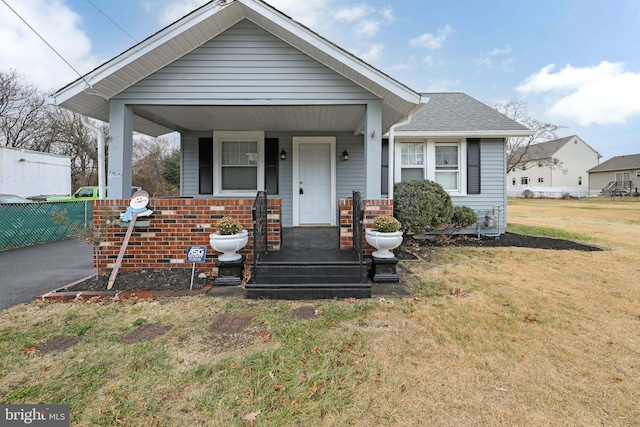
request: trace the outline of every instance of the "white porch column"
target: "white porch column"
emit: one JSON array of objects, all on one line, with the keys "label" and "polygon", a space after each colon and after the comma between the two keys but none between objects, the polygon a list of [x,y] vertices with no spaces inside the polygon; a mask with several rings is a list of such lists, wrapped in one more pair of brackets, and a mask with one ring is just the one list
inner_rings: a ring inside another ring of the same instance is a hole
[{"label": "white porch column", "polygon": [[367,103],[364,136],[365,160],[366,179],[365,184],[365,199],[381,199],[381,180],[382,132],[382,100],[377,101],[371,101]]},{"label": "white porch column", "polygon": [[121,101],[115,101],[111,100],[109,106],[109,130],[108,159],[107,194],[107,199],[129,199],[131,195],[132,175],[132,154],[133,132],[133,111],[131,107],[126,105]]}]

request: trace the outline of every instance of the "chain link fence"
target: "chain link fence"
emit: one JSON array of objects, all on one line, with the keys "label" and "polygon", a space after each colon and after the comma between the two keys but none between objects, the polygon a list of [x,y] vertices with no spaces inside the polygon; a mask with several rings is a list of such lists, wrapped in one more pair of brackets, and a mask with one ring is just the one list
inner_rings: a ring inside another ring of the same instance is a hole
[{"label": "chain link fence", "polygon": [[69,202],[33,203],[23,204],[0,204],[0,250],[10,248],[62,240],[77,235],[92,225],[92,206],[90,201],[71,201]]}]

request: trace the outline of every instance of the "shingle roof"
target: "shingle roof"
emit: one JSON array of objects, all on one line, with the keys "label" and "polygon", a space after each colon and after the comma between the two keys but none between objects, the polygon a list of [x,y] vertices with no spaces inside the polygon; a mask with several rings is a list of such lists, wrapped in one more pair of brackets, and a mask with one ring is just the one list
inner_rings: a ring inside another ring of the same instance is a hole
[{"label": "shingle roof", "polygon": [[428,97],[430,101],[413,114],[412,120],[409,124],[397,128],[397,132],[417,132],[421,131],[440,132],[482,132],[497,131],[501,132],[510,131],[522,132],[530,131],[526,127],[500,113],[487,105],[464,93],[422,93],[422,97]]},{"label": "shingle roof", "polygon": [[553,154],[555,153],[574,137],[577,135],[572,135],[570,136],[544,142],[533,144],[527,147],[519,147],[514,153],[514,158],[519,158],[519,153],[526,149],[527,150],[520,162],[524,162],[536,160],[540,160],[552,158]]},{"label": "shingle roof", "polygon": [[601,172],[623,170],[636,170],[640,169],[640,154],[635,154],[633,155],[629,155],[617,156],[612,158],[589,170],[586,172]]}]

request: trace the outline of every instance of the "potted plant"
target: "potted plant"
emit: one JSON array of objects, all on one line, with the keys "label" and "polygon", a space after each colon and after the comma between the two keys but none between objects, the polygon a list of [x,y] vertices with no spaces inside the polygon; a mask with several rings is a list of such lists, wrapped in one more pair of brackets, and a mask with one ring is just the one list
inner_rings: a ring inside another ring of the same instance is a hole
[{"label": "potted plant", "polygon": [[403,238],[403,232],[400,231],[401,223],[394,217],[386,215],[382,215],[375,218],[373,222],[373,227],[366,230],[366,242],[378,250],[371,253],[374,258],[390,259],[394,257],[393,253],[389,251],[401,245]]},{"label": "potted plant", "polygon": [[236,261],[241,259],[241,255],[236,252],[248,244],[248,231],[242,229],[241,223],[235,218],[227,216],[219,220],[216,226],[216,231],[209,236],[210,240],[210,244],[213,249],[224,254],[218,256],[218,260],[223,262]]}]

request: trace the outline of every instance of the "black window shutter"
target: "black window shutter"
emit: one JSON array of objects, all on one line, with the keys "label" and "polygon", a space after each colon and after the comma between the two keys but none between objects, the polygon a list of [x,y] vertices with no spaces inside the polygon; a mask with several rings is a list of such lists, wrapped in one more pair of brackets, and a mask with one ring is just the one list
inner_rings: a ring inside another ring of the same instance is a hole
[{"label": "black window shutter", "polygon": [[467,194],[481,194],[481,144],[479,138],[474,138],[472,139],[467,139]]},{"label": "black window shutter", "polygon": [[199,138],[199,194],[213,194],[213,138]]},{"label": "black window shutter", "polygon": [[265,169],[264,171],[265,175],[264,179],[266,192],[271,195],[278,194],[279,190],[279,177],[278,179],[279,171],[279,160],[280,156],[279,151],[279,138],[265,138]]},{"label": "black window shutter", "polygon": [[388,195],[388,183],[389,161],[389,153],[388,151],[389,143],[388,139],[382,139],[382,145],[381,168],[381,195]]}]

